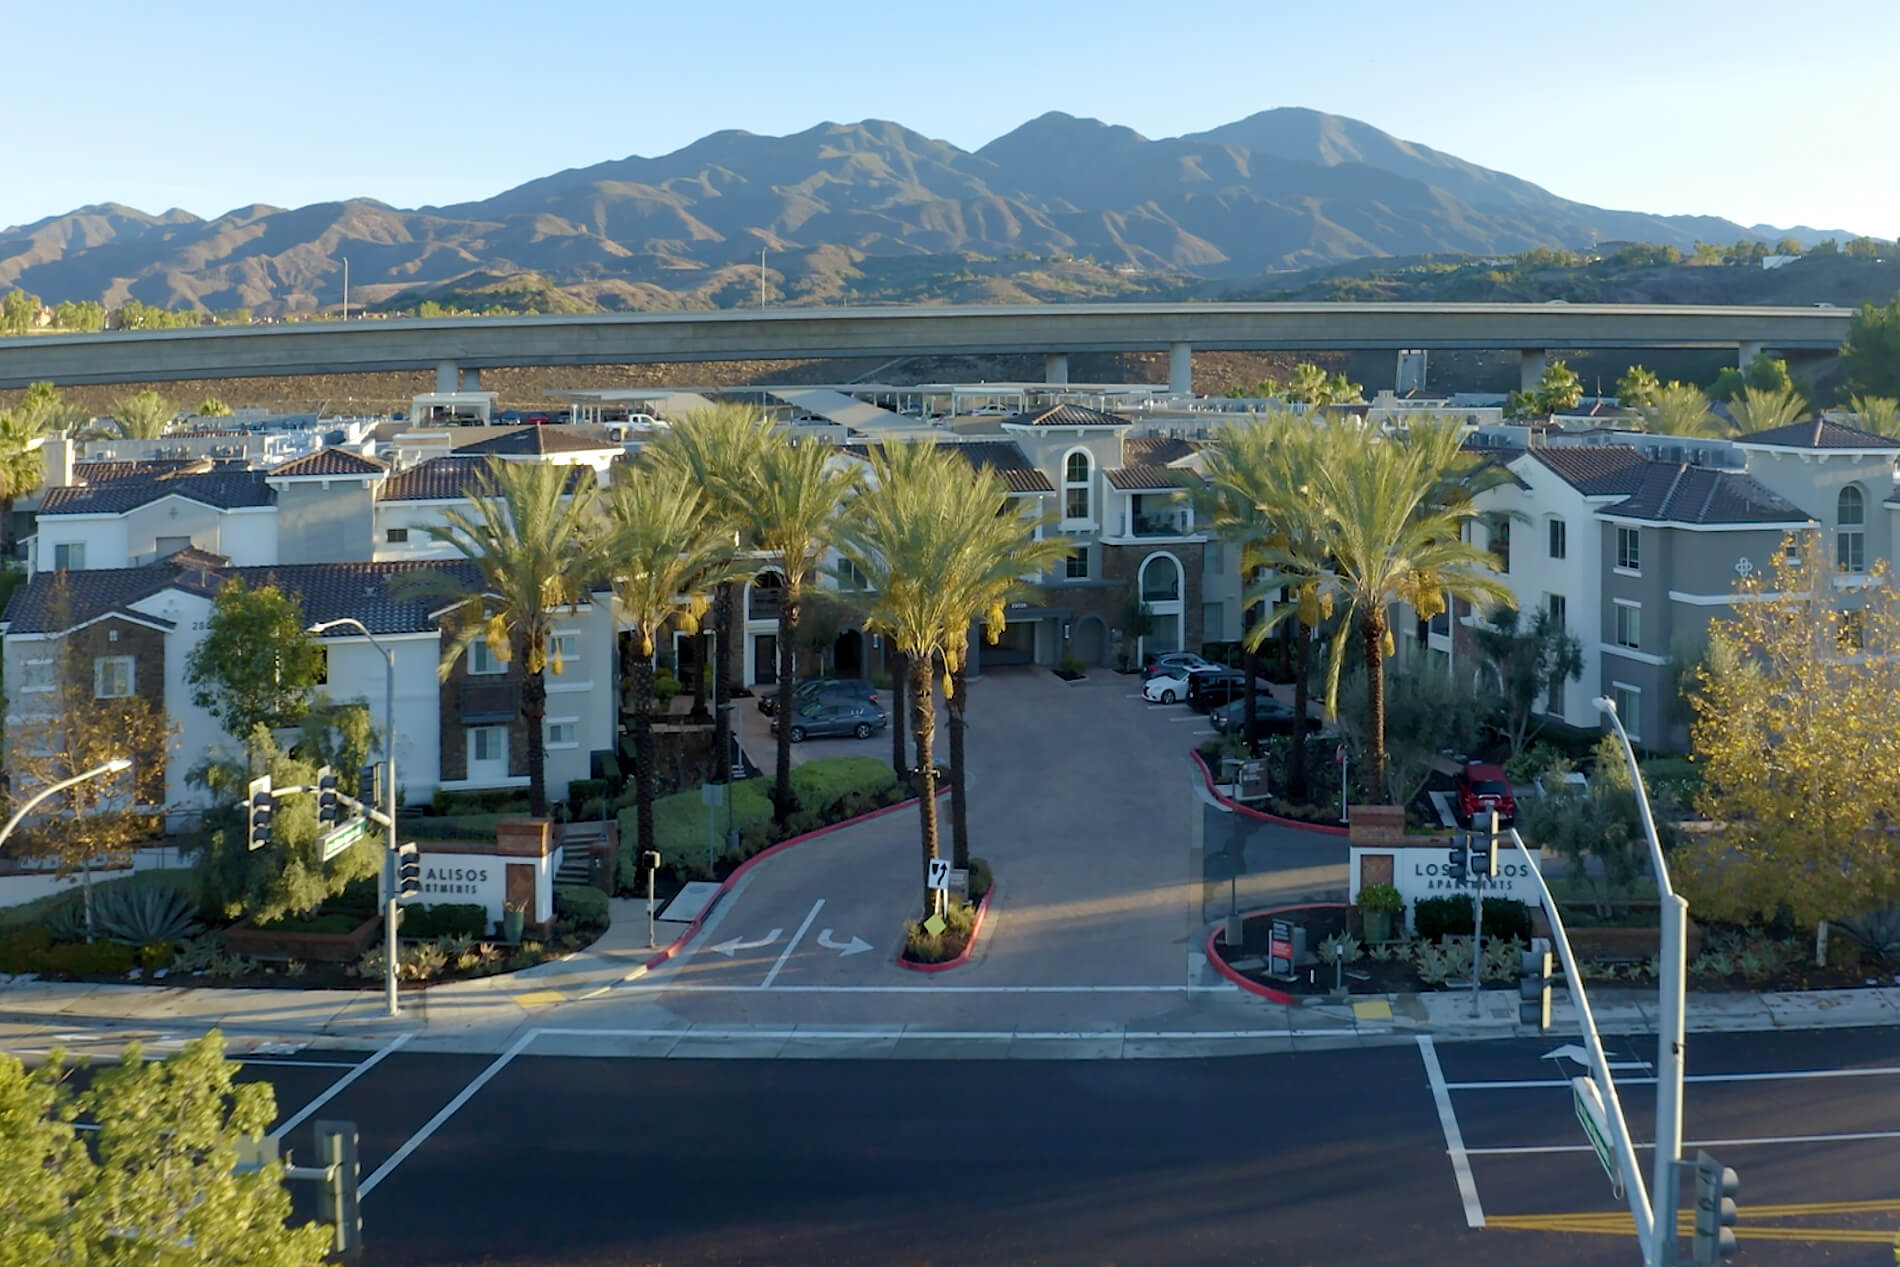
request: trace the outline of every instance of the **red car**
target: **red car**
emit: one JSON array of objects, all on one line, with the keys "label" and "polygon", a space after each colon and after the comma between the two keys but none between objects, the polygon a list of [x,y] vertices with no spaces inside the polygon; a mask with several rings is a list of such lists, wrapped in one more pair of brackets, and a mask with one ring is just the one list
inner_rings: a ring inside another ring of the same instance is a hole
[{"label": "red car", "polygon": [[1484,825],[1479,821],[1495,809],[1501,826],[1513,824],[1515,816],[1515,803],[1508,779],[1502,767],[1492,763],[1471,761],[1466,763],[1454,781],[1460,819],[1474,828]]}]

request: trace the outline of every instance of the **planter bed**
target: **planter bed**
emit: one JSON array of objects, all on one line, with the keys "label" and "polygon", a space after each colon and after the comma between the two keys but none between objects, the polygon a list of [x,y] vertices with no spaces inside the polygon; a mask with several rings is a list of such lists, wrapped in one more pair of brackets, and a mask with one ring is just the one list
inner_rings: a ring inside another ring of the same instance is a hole
[{"label": "planter bed", "polygon": [[248,918],[225,930],[226,944],[230,951],[254,959],[281,961],[296,960],[307,963],[355,963],[375,941],[381,926],[381,915],[371,914],[347,932],[318,932],[255,926]]}]

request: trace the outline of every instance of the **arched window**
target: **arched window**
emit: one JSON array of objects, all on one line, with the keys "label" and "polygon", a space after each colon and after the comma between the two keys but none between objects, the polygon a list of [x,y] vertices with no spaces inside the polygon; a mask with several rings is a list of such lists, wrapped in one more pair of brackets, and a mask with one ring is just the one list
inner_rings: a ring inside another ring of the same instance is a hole
[{"label": "arched window", "polygon": [[1171,555],[1159,554],[1148,557],[1141,568],[1141,596],[1144,603],[1178,601],[1181,597],[1181,571],[1178,563]]},{"label": "arched window", "polygon": [[1091,460],[1087,450],[1075,450],[1067,455],[1064,465],[1064,518],[1068,521],[1086,521],[1091,519]]},{"label": "arched window", "polygon": [[758,575],[749,588],[747,603],[747,618],[754,620],[777,620],[781,614],[783,595],[783,579],[777,572],[767,571]]},{"label": "arched window", "polygon": [[1842,488],[1837,496],[1836,529],[1837,544],[1836,565],[1840,572],[1860,573],[1865,571],[1865,495],[1857,485],[1849,485]]}]

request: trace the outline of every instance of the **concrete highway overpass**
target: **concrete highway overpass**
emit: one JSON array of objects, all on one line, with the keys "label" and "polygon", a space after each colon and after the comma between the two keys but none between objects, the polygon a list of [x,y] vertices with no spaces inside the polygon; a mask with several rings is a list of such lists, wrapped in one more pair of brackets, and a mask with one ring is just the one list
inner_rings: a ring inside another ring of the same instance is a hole
[{"label": "concrete highway overpass", "polygon": [[436,369],[440,389],[451,390],[487,367],[959,354],[1043,353],[1050,382],[1066,381],[1068,353],[1169,350],[1171,388],[1190,391],[1192,350],[1492,349],[1520,351],[1526,381],[1535,381],[1547,349],[1735,348],[1744,364],[1756,351],[1832,351],[1845,340],[1853,310],[1829,308],[1563,304],[1349,304],[1197,303],[854,308],[428,319],[391,319],[0,338],[0,389],[47,379],[59,385]]}]

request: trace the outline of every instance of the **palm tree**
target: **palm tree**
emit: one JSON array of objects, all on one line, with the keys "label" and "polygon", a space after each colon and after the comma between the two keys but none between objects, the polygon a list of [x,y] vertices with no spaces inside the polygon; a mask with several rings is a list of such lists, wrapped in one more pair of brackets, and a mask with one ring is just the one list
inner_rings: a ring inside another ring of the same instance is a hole
[{"label": "palm tree", "polygon": [[1707,396],[1695,385],[1672,381],[1654,391],[1652,403],[1637,410],[1652,433],[1700,439],[1721,438],[1731,433],[1731,427],[1711,411]]},{"label": "palm tree", "polygon": [[709,591],[743,574],[730,525],[721,520],[698,488],[680,481],[668,468],[640,465],[610,491],[607,507],[609,528],[606,548],[613,587],[622,619],[630,622],[639,653],[626,668],[634,683],[635,799],[641,848],[654,848],[655,759],[651,726],[654,675],[653,658],[656,637],[670,622],[689,635],[695,634],[709,606]]},{"label": "palm tree", "polygon": [[25,413],[0,412],[0,561],[11,560],[13,547],[12,525],[15,500],[36,490],[45,481],[41,447],[42,434]]},{"label": "palm tree", "polygon": [[127,439],[154,439],[162,436],[177,413],[176,406],[153,389],[149,388],[117,401],[112,408],[112,416],[121,434]]},{"label": "palm tree", "polygon": [[[693,411],[640,453],[642,462],[671,472],[675,479],[696,490],[707,502],[713,514],[737,532],[743,518],[727,490],[743,489],[771,435],[771,422],[754,407],[741,405],[719,405]],[[736,581],[728,580],[715,586],[712,611],[715,643],[703,657],[714,664],[713,691],[715,704],[731,701],[730,663],[736,645]],[[728,781],[730,711],[715,707],[714,771],[718,782]]]},{"label": "palm tree", "polygon": [[1493,554],[1462,539],[1461,524],[1479,514],[1467,495],[1458,493],[1457,474],[1475,463],[1462,449],[1461,429],[1455,424],[1414,420],[1401,438],[1346,425],[1326,427],[1311,485],[1324,557],[1303,558],[1275,546],[1261,548],[1261,561],[1273,571],[1316,573],[1319,592],[1331,595],[1342,625],[1331,642],[1325,700],[1328,712],[1336,712],[1340,677],[1350,633],[1361,640],[1367,681],[1368,786],[1385,788],[1384,660],[1391,652],[1389,606],[1402,600],[1426,620],[1444,610],[1447,599],[1515,607],[1513,591],[1496,577]]},{"label": "palm tree", "polygon": [[1892,398],[1855,395],[1850,398],[1849,406],[1855,416],[1855,425],[1870,432],[1891,438],[1900,438],[1900,403]]},{"label": "palm tree", "polygon": [[796,442],[777,431],[769,433],[749,469],[720,473],[720,494],[738,517],[746,542],[770,559],[783,580],[778,648],[779,660],[777,714],[782,720],[777,739],[774,797],[774,819],[782,824],[795,809],[790,776],[792,694],[795,686],[796,633],[806,583],[815,577],[836,530],[841,503],[857,482],[856,471],[834,463],[835,449],[813,441]]},{"label": "palm tree", "polygon": [[[870,451],[871,477],[850,498],[838,548],[867,581],[865,625],[889,639],[905,656],[909,670],[910,714],[919,777],[922,880],[939,852],[936,776],[932,755],[935,721],[931,676],[940,661],[946,669],[946,697],[955,697],[954,681],[978,594],[994,592],[972,578],[987,574],[993,565],[993,523],[1006,495],[998,477],[986,469],[973,474],[963,461],[926,442],[881,446]],[[1001,598],[987,615],[993,627],[1001,627]],[[933,899],[926,885],[921,888],[926,909]]]},{"label": "palm tree", "polygon": [[457,605],[438,672],[446,681],[458,659],[479,639],[499,663],[521,662],[526,675],[521,689],[520,712],[527,734],[531,814],[547,816],[545,733],[546,669],[561,673],[563,666],[553,647],[554,620],[575,610],[585,598],[589,584],[599,578],[603,562],[594,483],[589,468],[490,459],[483,487],[470,495],[470,509],[445,510],[445,525],[428,527],[430,538],[451,545],[480,572],[483,592],[467,595]]},{"label": "palm tree", "polygon": [[1806,401],[1796,389],[1769,390],[1747,387],[1742,394],[1729,402],[1729,411],[1735,422],[1738,431],[1745,435],[1803,421],[1809,416]]}]

